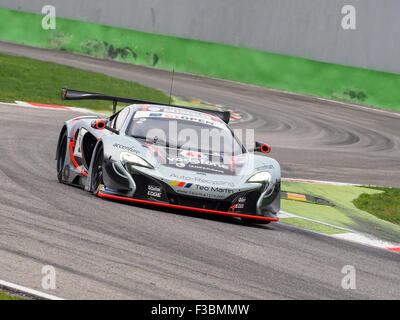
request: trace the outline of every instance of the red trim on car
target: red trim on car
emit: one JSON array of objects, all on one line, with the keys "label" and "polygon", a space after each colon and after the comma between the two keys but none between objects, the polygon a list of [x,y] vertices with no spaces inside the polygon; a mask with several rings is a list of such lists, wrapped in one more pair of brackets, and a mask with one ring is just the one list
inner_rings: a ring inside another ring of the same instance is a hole
[{"label": "red trim on car", "polygon": [[81,168],[78,164],[74,156],[74,152],[73,149],[75,145],[75,140],[76,128],[73,134],[73,139],[70,143],[70,156],[72,161],[75,166],[80,172],[82,174],[85,176],[88,176],[88,173],[87,173],[81,169]]},{"label": "red trim on car", "polygon": [[224,212],[215,210],[184,206],[165,203],[162,203],[145,200],[124,197],[106,194],[99,191],[97,196],[101,197],[131,202],[138,203],[154,205],[171,208],[195,211],[199,212],[217,214],[229,216],[240,217],[258,220],[269,221],[279,221],[279,218],[273,218],[257,216],[228,212]]},{"label": "red trim on car", "polygon": [[73,153],[73,144],[75,143],[71,142],[70,143],[70,153],[71,159],[76,168],[80,171],[80,173],[84,175],[84,176],[88,176],[88,173],[84,172],[81,168],[76,161],[76,160]]}]

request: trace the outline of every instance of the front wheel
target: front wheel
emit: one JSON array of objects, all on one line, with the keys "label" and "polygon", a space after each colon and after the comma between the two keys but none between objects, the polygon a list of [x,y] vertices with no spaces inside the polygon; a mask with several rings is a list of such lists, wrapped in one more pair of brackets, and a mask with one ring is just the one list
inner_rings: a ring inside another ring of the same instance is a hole
[{"label": "front wheel", "polygon": [[60,140],[58,148],[57,161],[57,177],[59,182],[62,183],[63,181],[63,170],[64,172],[66,154],[68,141],[67,132],[65,129],[64,132]]},{"label": "front wheel", "polygon": [[91,178],[91,188],[92,192],[96,195],[98,194],[100,185],[103,184],[103,161],[104,157],[103,146],[101,145],[96,151],[95,157],[93,162],[93,166]]}]

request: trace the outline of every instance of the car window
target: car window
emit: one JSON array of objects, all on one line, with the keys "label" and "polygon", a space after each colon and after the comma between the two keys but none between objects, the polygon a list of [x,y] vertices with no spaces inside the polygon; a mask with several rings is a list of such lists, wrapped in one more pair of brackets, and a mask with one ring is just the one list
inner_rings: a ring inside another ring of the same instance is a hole
[{"label": "car window", "polygon": [[[129,128],[127,134],[135,138],[140,138],[145,139],[148,143],[165,144],[170,147],[176,147],[179,149],[193,150],[211,153],[230,153],[235,155],[243,153],[243,147],[230,130],[226,126],[216,127],[207,125],[203,123],[197,123],[192,121],[178,120],[178,121],[154,117],[143,118],[133,119]],[[177,136],[170,132],[170,121],[176,122],[176,130]],[[194,139],[189,139],[189,137],[194,137]]]},{"label": "car window", "polygon": [[129,108],[124,108],[115,116],[111,123],[111,127],[117,130],[120,130],[122,127],[129,113]]}]

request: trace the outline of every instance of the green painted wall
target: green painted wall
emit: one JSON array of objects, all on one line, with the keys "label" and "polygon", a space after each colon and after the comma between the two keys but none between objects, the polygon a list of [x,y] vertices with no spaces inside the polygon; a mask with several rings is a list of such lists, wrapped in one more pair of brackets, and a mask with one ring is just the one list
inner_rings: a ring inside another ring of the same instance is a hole
[{"label": "green painted wall", "polygon": [[311,95],[366,104],[400,111],[400,75],[325,63],[249,49],[199,41],[151,34],[119,28],[72,20],[57,18],[57,30],[43,30],[41,23],[43,16],[35,14],[5,9],[0,9],[0,39],[40,47],[80,53],[164,69],[180,71],[243,82]]}]

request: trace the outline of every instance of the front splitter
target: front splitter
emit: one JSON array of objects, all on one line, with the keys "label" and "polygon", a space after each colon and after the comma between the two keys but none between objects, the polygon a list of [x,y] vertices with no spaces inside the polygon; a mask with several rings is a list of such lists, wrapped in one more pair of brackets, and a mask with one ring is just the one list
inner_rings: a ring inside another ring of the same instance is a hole
[{"label": "front splitter", "polygon": [[131,198],[124,197],[120,196],[112,195],[99,191],[98,194],[99,197],[130,202],[143,204],[154,205],[163,207],[172,208],[197,212],[215,214],[235,217],[252,219],[262,221],[279,221],[279,218],[274,218],[257,216],[237,213],[219,211],[215,210],[192,207],[178,205],[151,201]]}]

